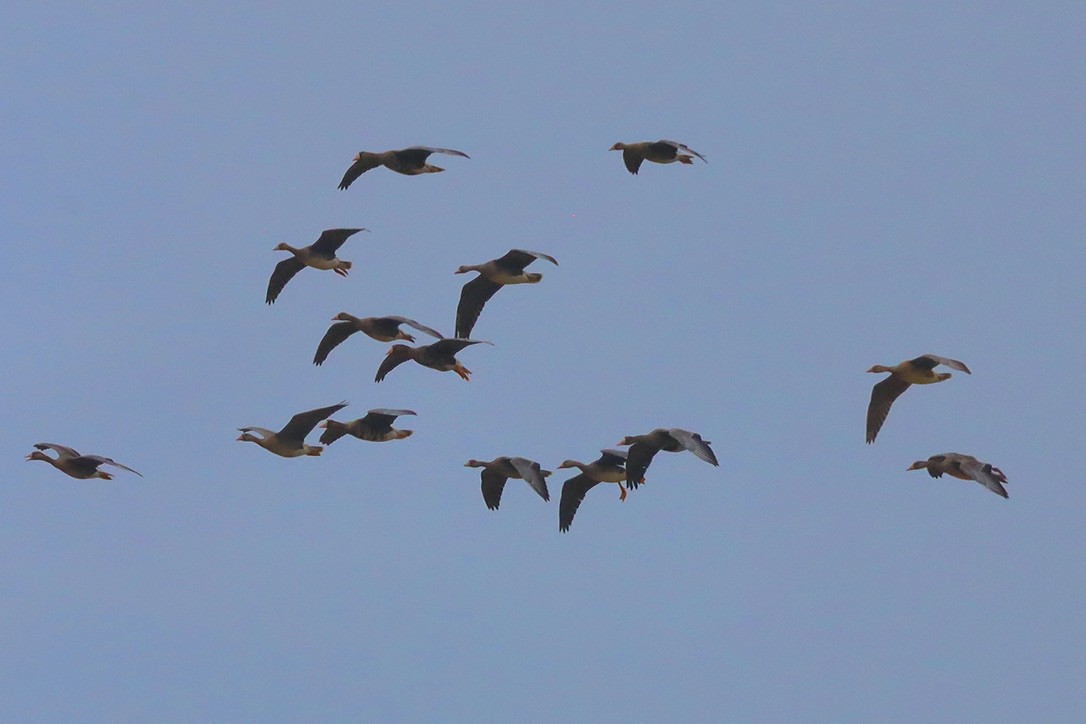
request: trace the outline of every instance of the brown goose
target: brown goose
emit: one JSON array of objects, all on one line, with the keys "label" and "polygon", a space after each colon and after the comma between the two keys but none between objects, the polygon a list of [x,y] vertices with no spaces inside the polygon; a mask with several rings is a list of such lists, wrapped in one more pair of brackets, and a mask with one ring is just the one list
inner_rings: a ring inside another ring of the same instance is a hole
[{"label": "brown goose", "polygon": [[542,470],[539,463],[525,458],[502,456],[490,461],[470,460],[465,463],[464,467],[481,468],[481,490],[484,501],[490,511],[499,509],[502,495],[507,479],[523,479],[545,502],[550,500],[545,478],[553,474],[548,470]]},{"label": "brown goose", "polygon": [[542,279],[542,273],[525,273],[524,268],[540,257],[557,265],[555,257],[538,252],[514,249],[501,257],[481,264],[460,266],[455,273],[460,274],[475,271],[479,272],[479,276],[464,285],[457,310],[455,337],[460,338],[468,338],[485,304],[502,286],[512,284],[537,283]]},{"label": "brown goose", "polygon": [[406,438],[413,434],[413,430],[400,430],[392,428],[392,424],[399,415],[418,415],[414,411],[403,409],[371,409],[364,417],[345,423],[327,419],[318,426],[326,430],[320,436],[319,442],[324,445],[329,445],[345,435],[350,435],[365,441],[382,442]]},{"label": "brown goose", "polygon": [[[37,460],[46,462],[71,477],[78,479],[89,479],[98,478],[112,481],[114,475],[97,469],[101,464],[109,465],[123,469],[141,476],[143,475],[135,470],[106,457],[95,455],[82,455],[72,448],[61,445],[49,443],[37,443],[32,447],[37,448],[25,457],[27,461]],[[54,458],[45,454],[43,450],[54,450],[58,456]]]},{"label": "brown goose", "polygon": [[305,247],[296,248],[284,243],[278,244],[274,250],[291,252],[292,256],[278,263],[269,280],[266,297],[266,304],[273,304],[284,287],[297,273],[307,266],[321,270],[333,270],[337,275],[346,276],[353,263],[336,258],[335,253],[350,236],[366,229],[329,229],[324,231],[315,243]]},{"label": "brown goose", "polygon": [[321,365],[332,350],[356,332],[361,332],[380,342],[399,340],[414,342],[414,337],[400,330],[400,325],[405,324],[415,329],[438,339],[443,339],[442,334],[411,319],[400,316],[372,317],[359,318],[345,312],[341,312],[331,319],[339,323],[331,325],[318,345],[313,361],[314,365]]},{"label": "brown goose", "polygon": [[467,369],[455,358],[455,354],[468,346],[480,343],[491,344],[491,342],[480,340],[454,339],[442,339],[434,343],[417,347],[410,347],[399,344],[393,345],[386,354],[375,376],[375,382],[381,382],[391,370],[408,360],[413,360],[426,367],[440,371],[454,371],[467,382],[472,371]]},{"label": "brown goose", "polygon": [[410,175],[441,172],[445,169],[425,163],[432,153],[439,153],[467,158],[467,154],[457,150],[420,146],[413,146],[404,149],[381,152],[373,152],[361,151],[352,159],[353,163],[346,171],[338,187],[342,190],[346,189],[362,174],[381,165],[400,174]]},{"label": "brown goose", "polygon": [[[306,444],[303,439],[323,420],[347,406],[346,401],[335,405],[299,413],[293,416],[287,424],[278,432],[258,427],[244,427],[239,429],[243,434],[238,437],[237,441],[247,441],[255,443],[267,450],[282,457],[319,456],[324,448]],[[252,434],[259,433],[261,437]]]},{"label": "brown goose", "polygon": [[601,451],[601,457],[592,463],[586,464],[573,460],[565,460],[558,469],[579,468],[582,472],[564,482],[559,507],[559,532],[567,532],[580,505],[589,490],[602,482],[619,484],[621,502],[626,499],[626,490],[621,484],[625,478],[625,466],[627,453],[620,450],[606,449]]},{"label": "brown goose", "polygon": [[938,478],[945,474],[959,479],[976,481],[1003,498],[1009,498],[1004,485],[1008,482],[1003,472],[989,463],[983,463],[974,457],[958,453],[946,453],[932,456],[923,461],[916,461],[906,469],[913,470],[926,469],[931,477]]},{"label": "brown goose", "polygon": [[704,441],[699,434],[676,428],[667,429],[657,428],[647,434],[628,436],[617,444],[629,447],[626,469],[626,486],[636,489],[638,485],[645,482],[644,476],[655,455],[660,451],[675,452],[690,451],[699,458],[713,465],[718,466],[717,458],[709,446],[709,441]]},{"label": "brown goose", "polygon": [[693,156],[680,153],[682,151],[692,154],[707,163],[706,159],[702,155],[679,142],[667,140],[660,140],[653,142],[626,143],[617,142],[609,150],[623,150],[623,160],[629,172],[636,175],[643,161],[647,161],[664,164],[678,162],[685,164],[693,164]]},{"label": "brown goose", "polygon": [[866,424],[866,442],[870,444],[874,441],[887,416],[894,401],[912,384],[930,384],[940,382],[950,378],[952,373],[934,373],[934,367],[941,364],[956,370],[971,374],[965,364],[959,361],[930,354],[926,354],[911,360],[904,361],[894,366],[875,365],[866,371],[870,373],[891,373],[889,377],[874,385],[867,413]]}]

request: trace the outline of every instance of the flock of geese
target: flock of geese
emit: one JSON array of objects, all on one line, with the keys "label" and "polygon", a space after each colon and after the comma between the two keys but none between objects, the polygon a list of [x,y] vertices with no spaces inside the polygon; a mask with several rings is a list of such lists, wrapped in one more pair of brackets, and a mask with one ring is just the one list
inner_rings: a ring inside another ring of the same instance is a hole
[{"label": "flock of geese", "polygon": [[[500,257],[480,264],[460,266],[455,273],[479,273],[463,286],[456,314],[454,338],[449,338],[415,320],[399,316],[357,317],[345,312],[338,313],[318,345],[312,363],[322,365],[332,351],[358,331],[379,342],[416,342],[413,336],[402,329],[403,325],[436,339],[433,343],[415,346],[392,344],[375,373],[375,382],[381,382],[393,369],[410,360],[436,371],[451,371],[468,381],[471,373],[455,356],[466,348],[487,342],[469,337],[486,303],[505,285],[539,283],[543,274],[524,270],[538,259],[558,265],[556,258],[541,252],[514,249]],[[697,433],[678,428],[658,428],[644,434],[626,436],[616,444],[628,450],[606,449],[591,463],[567,459],[557,469],[576,469],[580,472],[564,482],[559,505],[559,530],[566,533],[588,491],[602,482],[618,484],[621,500],[645,481],[646,473],[657,452],[687,452],[716,467],[719,463],[708,442]],[[348,404],[343,402],[295,414],[278,432],[255,426],[240,427],[238,441],[252,442],[281,457],[319,456],[323,449],[346,435],[373,443],[404,439],[413,432],[392,427],[398,417],[418,414],[407,409],[372,409],[364,417],[343,423],[331,418]],[[893,366],[874,365],[867,372],[890,374],[873,387],[866,420],[866,442],[873,444],[895,400],[911,386],[938,383],[951,378],[950,372],[934,372],[939,365],[971,375],[964,362],[926,353]],[[363,228],[326,229],[314,243],[299,249],[282,242],[274,248],[292,255],[276,264],[267,286],[265,304],[273,304],[293,277],[307,267],[347,276],[353,264],[335,256],[344,243]],[[497,510],[508,479],[522,480],[545,501],[551,500],[546,480],[553,472],[525,457],[501,456],[489,461],[470,459],[464,467],[481,468],[481,494],[488,509]],[[469,158],[465,153],[453,149],[417,146],[381,152],[358,152],[338,186],[344,191],[365,172],[382,166],[405,175],[436,173],[445,170],[426,162],[433,153]],[[1006,499],[1006,478],[1000,469],[961,453],[943,453],[913,463],[906,470],[926,470],[934,479],[945,475],[977,482]],[[52,443],[37,443],[26,460],[44,461],[75,479],[114,478],[100,467],[111,466],[142,475],[133,469],[104,456],[81,454],[73,448]],[[609,150],[621,151],[627,171],[637,175],[643,162],[692,164],[695,157],[707,163],[703,155],[676,141],[663,141],[614,144]],[[318,426],[323,429],[318,445],[307,444],[304,439]]]}]

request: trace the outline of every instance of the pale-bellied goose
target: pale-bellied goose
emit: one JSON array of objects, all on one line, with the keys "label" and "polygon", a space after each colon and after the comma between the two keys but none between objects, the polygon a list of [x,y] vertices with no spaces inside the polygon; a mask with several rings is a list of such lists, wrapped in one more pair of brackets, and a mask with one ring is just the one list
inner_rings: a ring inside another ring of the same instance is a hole
[{"label": "pale-bellied goose", "polygon": [[699,458],[713,465],[718,466],[717,458],[709,446],[709,441],[703,440],[699,434],[677,428],[666,429],[658,428],[646,434],[625,437],[617,444],[630,447],[627,458],[626,473],[626,482],[628,487],[635,488],[644,481],[644,476],[656,453],[661,451],[674,452],[690,451]]},{"label": "pale-bellied goose", "polygon": [[345,312],[341,312],[331,319],[339,323],[331,325],[318,345],[313,361],[314,365],[321,365],[332,350],[356,332],[361,332],[380,342],[399,340],[414,342],[414,337],[400,330],[400,325],[405,324],[419,331],[439,339],[445,338],[442,334],[411,319],[400,316],[372,317],[359,318]]},{"label": "pale-bellied goose", "polygon": [[413,434],[412,430],[393,429],[392,424],[397,417],[403,415],[418,415],[414,411],[403,409],[371,409],[364,417],[345,423],[327,419],[319,425],[324,430],[318,441],[324,445],[329,445],[345,435],[350,435],[365,441],[382,442],[406,438]]},{"label": "pale-bellied goose", "polygon": [[909,470],[926,469],[931,477],[940,478],[944,473],[959,479],[976,481],[1003,498],[1009,498],[1004,485],[1008,482],[1003,472],[989,463],[983,463],[974,457],[958,453],[946,453],[932,456],[924,461],[916,461],[906,469]]},{"label": "pale-bellied goose", "polygon": [[912,384],[930,384],[940,382],[950,378],[952,373],[934,373],[933,368],[941,364],[956,370],[971,374],[970,370],[960,361],[929,354],[925,354],[915,359],[904,361],[894,366],[875,365],[866,371],[870,373],[891,373],[889,377],[874,385],[869,404],[866,421],[866,443],[873,443],[887,416],[894,401]]},{"label": "pale-bellied goose", "polygon": [[623,160],[629,172],[636,175],[643,161],[647,161],[664,164],[678,162],[685,164],[693,164],[692,156],[680,153],[682,151],[692,154],[707,163],[706,159],[701,154],[678,142],[667,140],[661,140],[653,142],[628,143],[617,142],[609,150],[623,150]]},{"label": "pale-bellied goose", "polygon": [[480,275],[464,285],[457,310],[455,337],[460,338],[468,338],[485,304],[502,286],[512,284],[537,283],[542,279],[542,273],[525,273],[524,268],[539,257],[558,265],[554,257],[538,252],[514,249],[501,257],[481,264],[460,266],[455,273],[459,274],[477,271]]},{"label": "pale-bellied goose", "polygon": [[342,276],[346,276],[353,263],[336,258],[336,252],[349,236],[367,229],[357,229],[329,229],[324,231],[315,243],[305,247],[295,248],[285,243],[278,244],[274,250],[291,252],[292,256],[278,263],[269,280],[266,297],[266,304],[274,303],[284,287],[297,273],[307,266],[321,270],[331,270]]},{"label": "pale-bellied goose", "polygon": [[626,499],[626,490],[622,485],[625,475],[626,451],[611,449],[601,450],[601,457],[592,463],[586,464],[573,460],[565,460],[558,469],[579,468],[582,472],[564,482],[559,505],[559,532],[567,532],[580,505],[589,490],[602,482],[619,483],[620,493],[620,501]]},{"label": "pale-bellied goose", "polygon": [[[322,446],[307,445],[303,439],[323,420],[347,406],[346,401],[335,405],[316,409],[296,414],[290,420],[280,431],[276,432],[261,427],[243,427],[238,430],[243,433],[236,440],[252,442],[275,454],[289,458],[307,455],[312,456],[319,456],[323,450]],[[262,437],[257,437],[253,432],[259,433]]]},{"label": "pale-bellied goose", "polygon": [[501,456],[491,461],[470,460],[465,463],[464,467],[481,468],[481,490],[484,501],[490,510],[498,510],[507,478],[522,479],[546,502],[550,499],[545,479],[551,475],[551,471],[542,470],[539,463],[522,457]]},{"label": "pale-bellied goose", "polygon": [[[115,461],[110,458],[96,455],[82,455],[74,449],[66,446],[50,443],[37,443],[33,447],[37,449],[26,456],[26,461],[38,460],[50,463],[55,468],[76,479],[87,479],[98,478],[112,481],[114,475],[97,469],[102,464],[118,467],[143,477],[139,472]],[[53,458],[41,452],[48,449],[57,452],[57,457]]]},{"label": "pale-bellied goose", "polygon": [[346,171],[338,187],[342,190],[346,189],[362,174],[369,170],[382,166],[399,173],[407,175],[441,172],[445,169],[425,163],[427,159],[432,153],[438,153],[469,158],[465,153],[458,150],[420,146],[413,146],[404,149],[381,152],[373,152],[361,151],[352,159],[353,163]]},{"label": "pale-bellied goose", "polygon": [[455,358],[455,354],[468,346],[481,343],[492,344],[491,342],[480,340],[456,339],[442,339],[434,343],[417,347],[410,347],[399,344],[393,345],[386,354],[375,376],[375,382],[381,382],[391,370],[408,360],[414,360],[419,364],[440,371],[454,371],[467,382],[472,371],[467,369]]}]

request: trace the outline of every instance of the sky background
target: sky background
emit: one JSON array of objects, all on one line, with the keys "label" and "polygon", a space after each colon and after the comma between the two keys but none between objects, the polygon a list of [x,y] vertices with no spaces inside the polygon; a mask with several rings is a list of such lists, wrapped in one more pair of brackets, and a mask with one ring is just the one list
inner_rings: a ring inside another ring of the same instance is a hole
[{"label": "sky background", "polygon": [[[1086,707],[1086,560],[1082,474],[1086,276],[1086,8],[1080,3],[734,3],[640,3],[327,3],[322,5],[5,4],[0,9],[0,211],[4,234],[0,465],[0,715],[5,721],[386,721],[855,720],[914,721],[1071,720]],[[378,386],[371,381],[386,347],[358,334],[315,368],[311,356],[335,312],[406,315],[451,334],[464,265],[493,259],[514,246],[553,254],[540,285],[504,289],[486,306],[473,335],[496,342],[462,352],[472,382],[405,364]],[[550,478],[551,504],[511,480],[498,513],[485,509],[469,459],[522,454],[552,468],[658,426],[694,429],[713,442],[719,469],[686,454],[658,456],[644,486],[620,504],[614,485],[591,490],[568,535],[557,532],[557,501],[567,470]],[[284,459],[234,439],[243,424],[279,429],[294,413],[348,399],[347,420],[375,407],[414,408],[409,440],[379,445],[344,438],[318,458]],[[925,352],[964,360],[974,372],[899,398],[874,446],[862,442],[874,363],[893,364]],[[355,265],[349,278],[305,269],[270,308],[262,303],[279,242],[308,245],[327,227],[369,227],[339,251]],[[433,157],[446,173],[414,178],[374,169],[344,192],[335,188],[354,154],[419,144],[457,148],[472,158]],[[23,457],[41,440],[113,457],[145,474],[79,482]],[[904,472],[909,463],[946,450],[968,453],[1001,467],[1011,481],[1006,502],[973,483]],[[662,138],[681,140],[710,159],[690,166],[648,164],[631,177],[611,144]]]}]

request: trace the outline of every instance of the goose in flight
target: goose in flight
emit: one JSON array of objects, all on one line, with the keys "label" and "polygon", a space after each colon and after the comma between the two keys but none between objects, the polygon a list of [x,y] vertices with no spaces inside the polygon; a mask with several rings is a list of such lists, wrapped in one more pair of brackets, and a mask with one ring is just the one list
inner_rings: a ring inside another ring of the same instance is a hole
[{"label": "goose in flight", "polygon": [[274,303],[286,284],[299,272],[307,266],[321,270],[330,270],[345,277],[352,266],[351,262],[338,259],[335,253],[351,235],[367,229],[355,229],[329,229],[324,231],[315,243],[305,247],[296,248],[284,243],[278,244],[274,250],[291,252],[292,256],[278,263],[269,280],[266,296],[266,304]]},{"label": "goose in flight", "polygon": [[382,166],[403,175],[415,175],[442,172],[443,168],[431,165],[426,162],[430,154],[437,153],[468,158],[467,154],[457,150],[422,146],[413,146],[404,149],[375,152],[360,151],[352,160],[352,164],[345,173],[338,188],[344,191],[361,175],[367,171]]},{"label": "goose in flight", "polygon": [[617,142],[609,150],[614,151],[620,149],[623,153],[623,160],[627,169],[632,174],[636,175],[643,161],[665,164],[677,162],[688,165],[693,163],[693,155],[707,163],[706,159],[699,153],[679,142],[667,140],[660,140],[653,142],[647,142],[629,143]]},{"label": "goose in flight", "polygon": [[913,384],[931,384],[944,381],[952,377],[951,373],[937,373],[932,370],[940,364],[966,373],[971,374],[967,366],[959,361],[935,355],[926,354],[911,360],[904,361],[894,366],[875,365],[869,369],[867,373],[890,373],[890,376],[877,383],[873,387],[866,418],[866,442],[870,444],[874,441],[886,418],[894,401]]},{"label": "goose in flight", "polygon": [[556,265],[556,258],[540,252],[514,249],[500,257],[478,265],[462,265],[453,273],[460,274],[476,271],[480,275],[464,285],[457,309],[455,336],[459,338],[468,338],[486,302],[503,286],[513,284],[537,284],[544,276],[540,273],[526,273],[523,269],[537,259],[544,259]]},{"label": "goose in flight", "polygon": [[[136,474],[142,478],[142,474],[107,457],[96,455],[83,455],[71,447],[50,443],[37,443],[32,447],[37,448],[26,456],[26,460],[31,461],[35,460],[47,462],[60,471],[76,479],[89,479],[98,478],[106,480],[113,480],[113,474],[97,469],[102,465],[114,466]],[[57,453],[56,458],[45,454],[44,450],[51,450]]]}]

